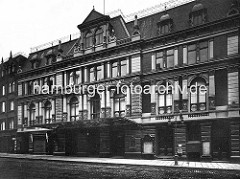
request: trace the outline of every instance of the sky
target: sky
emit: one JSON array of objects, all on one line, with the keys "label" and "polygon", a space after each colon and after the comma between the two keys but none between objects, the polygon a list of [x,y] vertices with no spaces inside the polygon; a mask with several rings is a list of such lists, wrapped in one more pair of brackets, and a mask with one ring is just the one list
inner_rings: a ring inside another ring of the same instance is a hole
[{"label": "sky", "polygon": [[[96,11],[103,13],[103,5],[104,0],[0,0],[0,28],[1,26],[0,35],[0,57],[5,59],[9,57],[11,50],[13,54],[20,52],[24,52],[27,56],[30,52],[30,48],[38,46],[74,33],[78,33],[77,25],[81,24],[93,8],[93,5]],[[167,0],[105,0],[105,10],[106,14],[115,10],[120,9],[126,15],[136,12],[140,10],[154,6],[169,1]]]}]

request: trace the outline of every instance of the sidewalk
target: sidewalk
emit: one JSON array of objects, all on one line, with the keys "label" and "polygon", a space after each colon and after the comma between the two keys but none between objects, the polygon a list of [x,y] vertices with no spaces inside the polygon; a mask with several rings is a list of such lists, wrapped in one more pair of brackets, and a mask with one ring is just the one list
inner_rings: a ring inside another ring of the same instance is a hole
[{"label": "sidewalk", "polygon": [[148,166],[175,167],[183,168],[204,169],[210,169],[231,170],[236,170],[240,171],[240,164],[223,163],[205,162],[195,162],[179,161],[177,167],[175,164],[174,166],[174,161],[153,160],[130,159],[123,159],[103,158],[99,158],[79,157],[59,156],[45,155],[41,155],[19,154],[14,154],[0,153],[0,158],[11,158],[28,159],[37,160],[58,161],[71,162],[88,163],[92,163],[97,164],[95,163],[103,164],[124,165],[133,165]]}]

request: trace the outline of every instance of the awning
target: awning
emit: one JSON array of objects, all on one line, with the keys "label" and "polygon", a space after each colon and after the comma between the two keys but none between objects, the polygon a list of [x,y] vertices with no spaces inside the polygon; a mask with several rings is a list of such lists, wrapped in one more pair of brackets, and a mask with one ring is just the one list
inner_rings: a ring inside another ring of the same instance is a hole
[{"label": "awning", "polygon": [[22,133],[31,132],[35,133],[33,132],[43,132],[52,131],[52,129],[45,128],[39,127],[31,127],[33,128],[28,128],[18,129],[17,133]]}]

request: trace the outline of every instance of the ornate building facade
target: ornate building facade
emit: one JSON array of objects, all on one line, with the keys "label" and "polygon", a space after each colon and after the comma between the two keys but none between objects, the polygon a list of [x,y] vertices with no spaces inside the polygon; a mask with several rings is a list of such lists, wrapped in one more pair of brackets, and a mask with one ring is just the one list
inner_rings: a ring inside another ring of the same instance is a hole
[{"label": "ornate building facade", "polygon": [[[17,141],[17,148],[19,153],[45,153],[59,155],[97,156],[103,157],[110,156],[135,157],[152,156],[159,158],[172,158],[177,152],[181,153],[183,158],[215,160],[234,160],[240,158],[239,128],[239,1],[220,0],[202,1],[192,2],[167,10],[138,19],[136,15],[134,21],[126,22],[121,15],[116,17],[101,14],[93,9],[83,22],[78,27],[81,34],[79,39],[73,40],[45,49],[30,54],[27,61],[19,73],[17,115],[18,122]],[[186,93],[177,93],[172,89],[165,93],[155,89],[150,93],[139,92],[140,87],[153,86],[168,86],[185,88]],[[201,93],[201,86],[205,86],[205,94]],[[50,88],[42,90],[44,85]],[[61,87],[67,88],[63,93]],[[101,91],[96,91],[101,85]]]}]

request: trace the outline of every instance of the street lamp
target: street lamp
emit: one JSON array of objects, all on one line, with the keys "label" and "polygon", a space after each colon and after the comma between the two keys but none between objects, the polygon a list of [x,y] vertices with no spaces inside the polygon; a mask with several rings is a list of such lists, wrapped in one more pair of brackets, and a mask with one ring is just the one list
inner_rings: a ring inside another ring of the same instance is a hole
[{"label": "street lamp", "polygon": [[[174,136],[175,151],[174,159],[175,165],[178,165],[178,156],[179,158],[178,154],[177,139],[176,133],[177,125],[177,116],[175,116],[174,127],[175,127]],[[179,111],[179,116],[181,123],[185,122],[183,120],[182,110]],[[169,118],[168,124],[171,124],[171,120]]]}]

